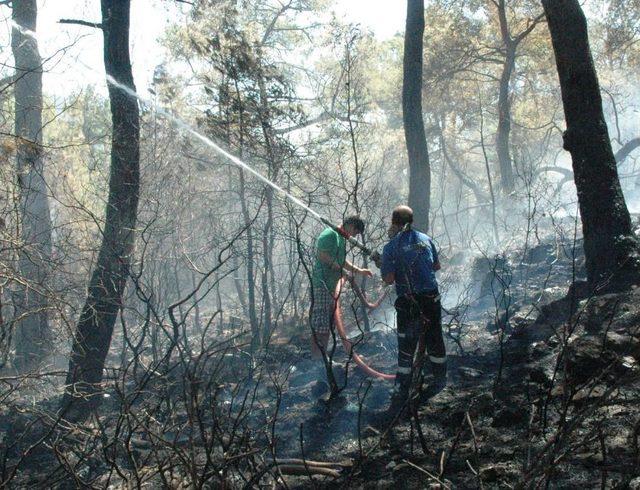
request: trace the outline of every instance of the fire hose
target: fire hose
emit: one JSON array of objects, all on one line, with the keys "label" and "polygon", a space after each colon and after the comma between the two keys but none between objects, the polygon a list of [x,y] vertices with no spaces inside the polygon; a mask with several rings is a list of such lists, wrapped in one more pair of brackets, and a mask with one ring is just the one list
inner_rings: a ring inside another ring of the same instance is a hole
[{"label": "fire hose", "polygon": [[[336,299],[336,305],[334,313],[334,324],[342,342],[344,348],[348,355],[352,357],[355,362],[361,369],[364,373],[372,377],[384,380],[395,380],[395,374],[387,374],[376,370],[368,365],[363,358],[356,353],[350,340],[348,339],[342,319],[340,303],[340,295],[345,281],[344,278],[339,281],[335,291]],[[378,307],[384,298],[384,294],[376,303],[369,303],[360,289],[356,285],[355,289],[356,293],[367,307]]]},{"label": "fire hose", "polygon": [[[336,305],[334,313],[334,324],[342,342],[344,348],[348,355],[351,356],[360,369],[366,374],[372,377],[384,380],[395,380],[395,374],[387,374],[376,370],[368,365],[362,357],[355,353],[352,342],[347,338],[346,330],[343,324],[340,303],[340,292],[342,291],[345,281],[343,277],[338,283],[334,292],[336,299]],[[378,252],[373,251],[354,238],[344,233],[342,229],[336,226],[324,217],[320,217],[320,221],[342,235],[352,245],[360,249],[364,254],[372,257],[379,256]],[[354,281],[350,281],[353,288],[360,301],[369,309],[373,309],[378,308],[386,296],[385,292],[377,301],[372,303],[368,301],[363,292]]]}]

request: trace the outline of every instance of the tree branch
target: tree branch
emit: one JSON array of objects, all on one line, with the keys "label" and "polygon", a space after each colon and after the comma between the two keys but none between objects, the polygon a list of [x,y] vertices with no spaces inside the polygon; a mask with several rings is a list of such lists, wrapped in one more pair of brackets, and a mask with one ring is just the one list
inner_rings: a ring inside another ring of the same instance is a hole
[{"label": "tree branch", "polygon": [[617,151],[615,155],[615,159],[618,165],[622,163],[636,148],[640,147],[640,137],[636,137],[626,143]]},{"label": "tree branch", "polygon": [[544,20],[544,13],[539,14],[527,27],[527,28],[518,35],[515,40],[517,44],[518,44],[534,30],[536,26]]},{"label": "tree branch", "polygon": [[71,24],[78,25],[100,29],[104,26],[100,23],[86,21],[82,20],[72,19],[60,19],[58,22],[61,24]]}]

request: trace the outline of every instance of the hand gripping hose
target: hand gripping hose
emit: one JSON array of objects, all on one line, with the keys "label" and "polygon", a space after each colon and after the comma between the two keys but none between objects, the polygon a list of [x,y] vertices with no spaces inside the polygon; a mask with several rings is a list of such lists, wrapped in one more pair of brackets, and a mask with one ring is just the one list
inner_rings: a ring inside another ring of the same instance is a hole
[{"label": "hand gripping hose", "polygon": [[378,308],[387,296],[388,290],[387,288],[380,297],[374,302],[370,302],[366,297],[363,291],[354,280],[350,276],[349,281],[354,291],[364,306],[370,310],[374,310]]},{"label": "hand gripping hose", "polygon": [[[342,342],[344,348],[349,356],[350,355],[358,366],[368,375],[372,377],[384,380],[395,380],[395,374],[388,374],[380,372],[374,369],[367,364],[364,359],[354,352],[352,343],[348,340],[342,319],[340,303],[340,295],[345,281],[343,277],[337,284],[335,294],[337,299],[334,314],[334,324]],[[381,299],[376,302],[378,305],[383,300]],[[369,303],[365,301],[366,306],[369,306]]]}]

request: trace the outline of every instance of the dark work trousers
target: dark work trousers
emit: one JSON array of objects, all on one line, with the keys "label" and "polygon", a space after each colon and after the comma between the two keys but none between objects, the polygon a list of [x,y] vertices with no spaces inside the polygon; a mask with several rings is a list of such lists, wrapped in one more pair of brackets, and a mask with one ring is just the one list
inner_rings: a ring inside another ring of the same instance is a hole
[{"label": "dark work trousers", "polygon": [[398,358],[398,368],[396,381],[404,391],[408,389],[413,374],[414,360],[422,335],[426,344],[429,364],[435,377],[441,379],[446,377],[446,351],[442,333],[441,318],[441,307],[440,298],[437,290],[428,292],[398,297],[395,303],[397,316]]}]

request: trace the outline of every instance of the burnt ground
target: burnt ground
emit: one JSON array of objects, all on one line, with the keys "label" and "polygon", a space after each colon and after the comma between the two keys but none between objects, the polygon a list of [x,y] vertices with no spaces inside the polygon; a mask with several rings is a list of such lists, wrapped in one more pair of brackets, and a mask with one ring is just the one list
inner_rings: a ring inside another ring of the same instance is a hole
[{"label": "burnt ground", "polygon": [[[566,246],[545,244],[504,257],[450,257],[448,269],[441,279],[447,312],[443,321],[449,348],[449,384],[443,391],[421,400],[412,416],[397,416],[388,410],[392,383],[368,379],[347,361],[341,347],[336,350],[335,369],[343,391],[333,399],[316,394],[317,364],[311,361],[304,327],[292,325],[276,338],[263,358],[248,360],[245,343],[231,342],[202,354],[181,352],[182,363],[167,366],[143,364],[113,375],[99,414],[82,423],[62,423],[56,418],[59,399],[55,394],[37,403],[15,396],[17,389],[3,397],[0,420],[0,473],[9,488],[251,488],[260,486],[298,488],[528,488],[548,485],[552,488],[640,488],[640,366],[640,290],[589,298],[580,282],[584,268],[580,242]],[[377,369],[392,373],[396,365],[396,342],[389,302],[371,316],[373,331],[363,335],[356,349]],[[300,458],[341,463],[340,476],[279,475],[272,466],[275,458]],[[347,311],[347,323],[354,324],[355,317]]]},{"label": "burnt ground", "polygon": [[[624,488],[640,476],[638,441],[640,429],[640,384],[638,362],[640,358],[640,290],[599,297],[585,297],[580,281],[584,265],[579,243],[568,250],[544,245],[534,248],[523,257],[481,258],[471,263],[471,278],[476,287],[464,290],[466,301],[449,310],[444,322],[449,344],[449,384],[443,391],[420,403],[415,417],[404,416],[394,422],[394,413],[387,412],[391,383],[369,379],[352,369],[346,388],[335,401],[313,394],[315,372],[304,371],[310,364],[297,337],[289,344],[276,346],[278,359],[289,358],[292,367],[282,396],[282,415],[276,425],[278,455],[336,461],[350,458],[356,465],[340,481],[323,481],[323,485],[374,488],[421,488],[428,485],[461,488],[511,488],[516,485],[535,486],[547,483],[560,488]],[[383,329],[366,336],[357,349],[377,368],[393,373],[395,333]],[[309,478],[301,477],[289,485],[310,486]],[[461,274],[470,267],[462,265],[450,274]]]}]

